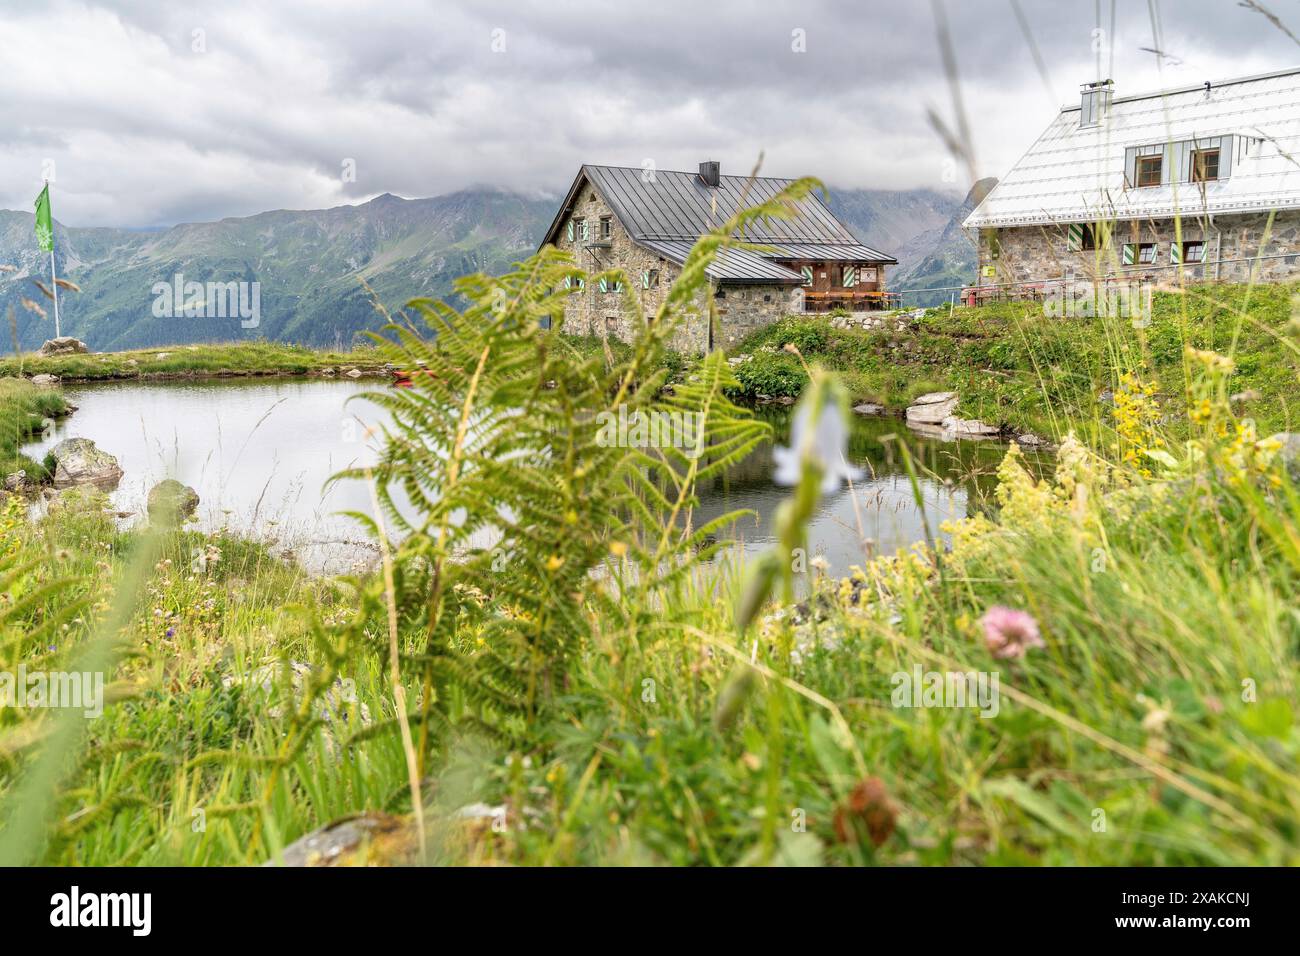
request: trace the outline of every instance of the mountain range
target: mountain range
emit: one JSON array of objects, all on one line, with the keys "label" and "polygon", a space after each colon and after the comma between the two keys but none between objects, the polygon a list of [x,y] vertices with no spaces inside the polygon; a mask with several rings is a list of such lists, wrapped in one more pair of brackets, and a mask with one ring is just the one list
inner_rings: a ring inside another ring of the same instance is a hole
[{"label": "mountain range", "polygon": [[[97,351],[255,338],[333,347],[348,346],[359,332],[384,324],[369,293],[391,311],[415,296],[449,297],[456,277],[475,271],[498,272],[534,251],[554,215],[557,199],[529,198],[505,190],[478,188],[426,199],[403,199],[387,193],[360,205],[301,211],[280,210],[210,222],[186,223],[159,230],[54,226],[58,277],[80,288],[59,290],[62,333],[79,337]],[[959,227],[972,203],[953,193],[923,190],[830,190],[830,207],[865,242],[900,260],[887,274],[890,289],[922,289],[967,282],[974,275],[974,249]],[[0,211],[0,314],[7,317],[11,305],[20,346],[33,349],[53,335],[52,305],[32,280],[49,283],[49,257],[37,249],[31,212]],[[234,313],[201,317],[184,314],[191,293],[159,309],[162,288],[183,290],[185,282],[258,283],[256,324]],[[905,298],[907,305],[947,301],[947,292]],[[23,305],[23,298],[36,303],[48,313],[43,318]]]}]

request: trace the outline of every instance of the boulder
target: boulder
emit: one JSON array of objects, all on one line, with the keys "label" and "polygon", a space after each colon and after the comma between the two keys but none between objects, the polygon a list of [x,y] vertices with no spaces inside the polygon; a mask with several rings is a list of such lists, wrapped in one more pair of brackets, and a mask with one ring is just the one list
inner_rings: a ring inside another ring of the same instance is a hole
[{"label": "boulder", "polygon": [[7,492],[21,492],[24,488],[26,484],[26,473],[24,469],[7,475],[3,478],[3,489]]},{"label": "boulder", "polygon": [[935,392],[919,396],[906,411],[906,419],[908,423],[929,424],[937,425],[953,415],[959,400],[958,392]]},{"label": "boulder", "polygon": [[51,448],[50,453],[56,464],[53,482],[55,488],[60,489],[83,485],[93,485],[97,487],[108,489],[116,486],[123,474],[115,457],[97,448],[94,442],[85,438],[68,438]]},{"label": "boulder", "polygon": [[884,406],[876,403],[863,403],[853,407],[853,411],[858,414],[868,416],[883,416],[886,412]]},{"label": "boulder", "polygon": [[964,419],[956,417],[950,417],[943,420],[941,424],[947,430],[957,437],[964,438],[992,437],[1000,434],[1000,429],[976,419]]},{"label": "boulder", "polygon": [[37,352],[42,356],[56,356],[72,354],[87,354],[89,350],[85,343],[71,336],[61,336],[46,341]]},{"label": "boulder", "polygon": [[345,373],[347,377],[355,379],[362,377],[363,373],[357,368],[353,368]]},{"label": "boulder", "polygon": [[1270,441],[1279,441],[1281,446],[1278,451],[1278,458],[1284,465],[1290,477],[1293,482],[1300,483],[1300,432],[1279,432],[1270,437]]},{"label": "boulder", "polygon": [[264,866],[313,867],[388,865],[402,865],[419,861],[417,829],[411,819],[374,811],[369,811],[357,816],[340,820],[305,835],[284,848],[280,859],[267,860]]},{"label": "boulder", "polygon": [[53,374],[41,373],[33,376],[30,381],[34,385],[38,387],[54,387],[58,385],[60,381],[59,377]]},{"label": "boulder", "polygon": [[1027,447],[1034,447],[1043,446],[1047,444],[1045,440],[1031,433],[1025,433],[1017,436],[1017,443],[1022,446]]},{"label": "boulder", "polygon": [[196,510],[200,500],[196,490],[170,478],[157,483],[149,492],[147,498],[147,511],[151,521],[163,524],[179,524],[192,517]]}]

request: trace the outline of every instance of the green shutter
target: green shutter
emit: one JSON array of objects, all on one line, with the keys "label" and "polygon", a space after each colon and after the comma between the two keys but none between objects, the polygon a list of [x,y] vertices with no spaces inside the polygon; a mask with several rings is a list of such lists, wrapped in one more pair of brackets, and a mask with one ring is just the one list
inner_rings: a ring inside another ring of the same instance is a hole
[{"label": "green shutter", "polygon": [[564,282],[564,288],[569,289],[572,287],[572,277],[565,277]]},{"label": "green shutter", "polygon": [[1068,226],[1067,233],[1067,251],[1080,251],[1082,248],[1083,230],[1083,224],[1079,223],[1073,223]]},{"label": "green shutter", "polygon": [[813,284],[813,269],[809,266],[805,266],[800,269],[803,279],[803,285],[810,286]]},{"label": "green shutter", "polygon": [[572,241],[575,236],[574,222],[570,220],[567,225],[567,236],[568,240]]},{"label": "green shutter", "polygon": [[842,287],[849,288],[856,286],[857,282],[857,271],[855,267],[851,266],[844,266],[842,272]]},{"label": "green shutter", "polygon": [[599,281],[599,290],[603,293],[607,291],[607,282],[605,278],[601,278]]},{"label": "green shutter", "polygon": [[589,239],[589,227],[587,222],[584,218],[581,225],[581,238],[584,242]]},{"label": "green shutter", "polygon": [[642,285],[643,289],[650,289],[650,282],[649,271],[642,271]]},{"label": "green shutter", "polygon": [[1182,249],[1181,244],[1176,241],[1171,243],[1170,248],[1170,261],[1172,265],[1179,265],[1182,261]]},{"label": "green shutter", "polygon": [[1133,243],[1124,243],[1122,253],[1122,264],[1129,267],[1135,263],[1137,251],[1137,244]]}]

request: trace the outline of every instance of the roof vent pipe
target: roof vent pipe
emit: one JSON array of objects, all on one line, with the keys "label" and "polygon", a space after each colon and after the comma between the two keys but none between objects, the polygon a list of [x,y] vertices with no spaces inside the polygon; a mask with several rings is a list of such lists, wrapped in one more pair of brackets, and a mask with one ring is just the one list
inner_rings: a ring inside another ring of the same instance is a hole
[{"label": "roof vent pipe", "polygon": [[1113,94],[1113,82],[1109,79],[1097,81],[1082,85],[1080,128],[1093,127],[1098,126],[1110,110]]},{"label": "roof vent pipe", "polygon": [[699,164],[699,176],[705,185],[717,188],[720,184],[720,163],[716,161],[707,161]]}]

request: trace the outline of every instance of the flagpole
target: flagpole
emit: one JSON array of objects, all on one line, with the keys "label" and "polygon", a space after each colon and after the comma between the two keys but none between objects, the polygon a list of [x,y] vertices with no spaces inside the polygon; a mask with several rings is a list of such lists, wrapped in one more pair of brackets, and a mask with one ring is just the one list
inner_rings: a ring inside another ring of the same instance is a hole
[{"label": "flagpole", "polygon": [[[57,290],[57,277],[55,271],[55,257],[53,245],[53,229],[51,220],[51,248],[50,252],[51,270],[51,291],[52,293],[56,331],[55,338],[61,337],[60,321],[59,312]],[[45,186],[48,190],[48,180],[45,180]]]}]

